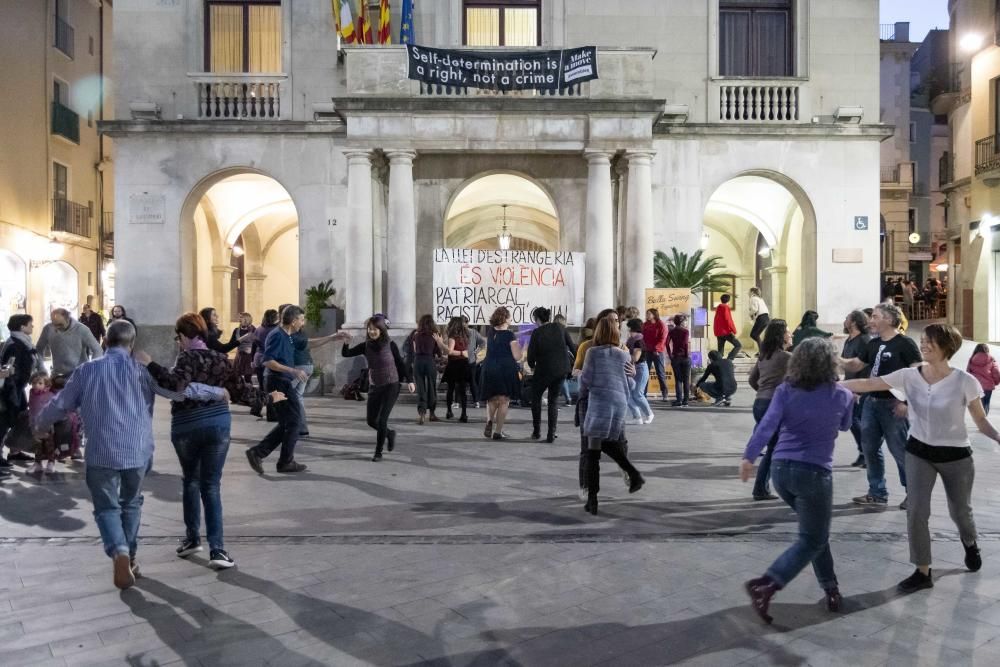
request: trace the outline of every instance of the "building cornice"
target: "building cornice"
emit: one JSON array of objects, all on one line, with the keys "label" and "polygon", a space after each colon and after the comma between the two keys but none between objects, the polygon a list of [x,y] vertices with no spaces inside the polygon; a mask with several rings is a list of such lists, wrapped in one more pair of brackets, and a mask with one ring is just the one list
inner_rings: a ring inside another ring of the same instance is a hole
[{"label": "building cornice", "polygon": [[869,140],[876,139],[881,141],[894,135],[893,126],[881,124],[846,124],[834,123],[812,124],[710,123],[660,123],[653,127],[654,137],[663,136],[715,137],[746,136],[771,137],[786,139],[816,139],[858,139]]},{"label": "building cornice", "polygon": [[573,115],[602,114],[621,115],[652,115],[658,117],[663,111],[665,100],[644,98],[604,98],[560,97],[444,96],[398,97],[357,96],[333,98],[334,107],[339,114],[394,114],[411,115],[415,113],[479,113],[486,114],[509,113],[535,113]]},{"label": "building cornice", "polygon": [[328,121],[268,121],[244,120],[128,120],[98,121],[98,131],[102,134],[113,137],[143,134],[199,135],[214,134],[222,135],[237,134],[290,134],[313,135],[344,135],[346,131],[345,123],[339,119]]}]

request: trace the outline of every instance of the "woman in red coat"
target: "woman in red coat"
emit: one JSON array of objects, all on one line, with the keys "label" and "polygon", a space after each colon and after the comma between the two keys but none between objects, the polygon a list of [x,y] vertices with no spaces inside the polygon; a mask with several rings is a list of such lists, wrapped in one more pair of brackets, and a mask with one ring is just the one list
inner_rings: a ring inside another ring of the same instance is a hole
[{"label": "woman in red coat", "polygon": [[644,361],[650,369],[650,375],[655,370],[660,388],[662,401],[667,401],[667,387],[664,370],[664,355],[666,347],[667,333],[666,323],[661,320],[658,310],[654,308],[646,311],[646,321],[642,327],[644,351]]}]

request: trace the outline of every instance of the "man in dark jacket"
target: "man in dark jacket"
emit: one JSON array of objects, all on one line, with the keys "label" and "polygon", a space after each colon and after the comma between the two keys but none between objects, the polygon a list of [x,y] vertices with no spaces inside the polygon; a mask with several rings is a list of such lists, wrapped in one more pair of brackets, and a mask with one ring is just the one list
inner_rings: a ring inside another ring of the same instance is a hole
[{"label": "man in dark jacket", "polygon": [[[731,359],[723,358],[718,351],[713,350],[708,353],[709,364],[703,375],[696,384],[696,388],[699,387],[715,400],[714,406],[729,406],[731,402],[731,397],[737,390],[734,367]],[[710,374],[714,381],[705,382]]]},{"label": "man in dark jacket", "polygon": [[106,333],[105,323],[102,317],[99,313],[94,312],[88,304],[84,304],[81,309],[81,313],[79,321],[90,330],[98,344],[102,344]]},{"label": "man in dark jacket", "polygon": [[532,332],[527,351],[527,364],[533,369],[532,388],[532,414],[533,426],[532,439],[540,439],[540,429],[542,398],[542,392],[548,390],[548,428],[546,442],[552,443],[556,437],[556,428],[558,416],[558,400],[563,383],[570,369],[565,332],[562,326],[550,322],[551,313],[548,308],[541,307],[534,309],[533,316],[539,326]]},{"label": "man in dark jacket", "polygon": [[[28,403],[26,391],[30,378],[36,367],[36,352],[30,337],[33,331],[33,317],[25,314],[15,314],[10,317],[7,324],[11,334],[10,338],[0,348],[0,367],[7,369],[7,376],[0,391],[0,453],[6,434],[11,433],[9,445],[11,451],[10,458],[14,460],[30,461],[33,457],[19,450],[14,441],[21,431],[27,432],[27,415]],[[0,454],[0,472],[10,465]]]}]

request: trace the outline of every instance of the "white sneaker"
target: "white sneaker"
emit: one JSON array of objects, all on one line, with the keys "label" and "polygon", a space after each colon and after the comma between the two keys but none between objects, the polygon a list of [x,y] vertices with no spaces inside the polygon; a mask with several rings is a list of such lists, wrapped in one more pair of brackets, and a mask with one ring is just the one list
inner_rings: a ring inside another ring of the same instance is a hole
[{"label": "white sneaker", "polygon": [[48,461],[45,467],[45,473],[48,474],[53,474],[55,471],[55,465],[54,461]]},{"label": "white sneaker", "polygon": [[642,419],[638,418],[630,418],[626,420],[626,424],[629,425],[640,425],[644,423]]},{"label": "white sneaker", "polygon": [[651,414],[645,419],[644,424],[649,424],[653,422],[655,414]]},{"label": "white sneaker", "polygon": [[35,461],[29,470],[29,474],[41,474],[43,469],[40,462]]}]

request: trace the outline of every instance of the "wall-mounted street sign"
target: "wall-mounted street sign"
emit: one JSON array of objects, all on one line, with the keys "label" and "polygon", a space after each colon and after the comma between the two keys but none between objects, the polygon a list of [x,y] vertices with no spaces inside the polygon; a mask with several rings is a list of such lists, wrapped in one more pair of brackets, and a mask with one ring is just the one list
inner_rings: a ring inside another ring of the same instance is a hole
[{"label": "wall-mounted street sign", "polygon": [[440,49],[408,44],[408,78],[442,86],[479,88],[504,91],[532,89],[553,91],[598,78],[596,47],[590,46],[570,49],[514,52],[498,51],[473,51]]},{"label": "wall-mounted street sign", "polygon": [[865,231],[869,229],[869,220],[868,216],[854,216],[854,229],[860,231]]}]

